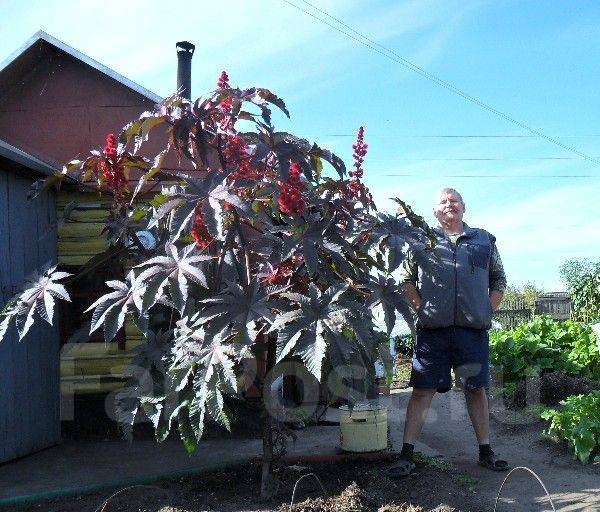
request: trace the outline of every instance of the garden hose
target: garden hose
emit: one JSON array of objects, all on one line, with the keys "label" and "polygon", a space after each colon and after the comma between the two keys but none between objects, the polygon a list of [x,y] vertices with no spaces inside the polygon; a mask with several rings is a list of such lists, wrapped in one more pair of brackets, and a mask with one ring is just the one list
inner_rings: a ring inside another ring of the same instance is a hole
[{"label": "garden hose", "polygon": [[503,487],[508,480],[511,475],[518,470],[522,470],[528,472],[535,477],[542,487],[546,494],[554,512],[556,512],[555,506],[549,493],[546,487],[540,477],[532,470],[526,467],[519,466],[512,469],[507,475],[500,486],[496,498],[494,506],[493,512],[496,512],[497,506],[500,496]]}]

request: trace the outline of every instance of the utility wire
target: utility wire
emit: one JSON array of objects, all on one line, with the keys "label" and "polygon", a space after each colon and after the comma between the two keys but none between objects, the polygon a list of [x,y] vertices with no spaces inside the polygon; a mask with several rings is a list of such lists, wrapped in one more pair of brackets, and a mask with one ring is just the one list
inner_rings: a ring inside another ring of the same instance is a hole
[{"label": "utility wire", "polygon": [[[480,157],[438,158],[416,157],[412,158],[408,157],[406,158],[394,158],[394,161],[476,161],[474,162],[483,161],[511,161],[534,160],[560,160],[558,161],[566,160],[570,161],[577,160],[581,160],[581,158],[569,157],[492,157]],[[384,160],[388,162],[388,159]]]},{"label": "utility wire", "polygon": [[544,179],[565,178],[569,179],[574,178],[574,179],[585,178],[600,178],[600,175],[514,175],[500,174],[492,175],[488,174],[482,175],[476,175],[472,174],[466,175],[460,175],[448,174],[432,176],[423,176],[423,174],[411,173],[392,173],[388,174],[382,174],[382,176],[389,177],[409,177],[432,178],[500,178],[531,179],[529,178],[538,179]]},{"label": "utility wire", "polygon": [[289,0],[281,0],[285,3],[328,26],[377,53],[401,65],[485,110],[523,129],[536,136],[544,139],[567,151],[574,153],[587,160],[596,164],[600,164],[600,160],[590,156],[571,146],[563,143],[555,138],[547,135],[541,131],[530,127],[524,123],[487,104],[475,97],[421,68],[392,50],[368,37],[326,11],[305,0],[301,0],[307,5],[349,30],[344,30],[294,3]]},{"label": "utility wire", "polygon": [[[406,138],[541,138],[537,135],[513,134],[433,134],[427,135],[395,134],[388,133],[386,134],[376,134],[370,133],[368,137],[383,137]],[[600,137],[600,134],[581,134],[577,135],[560,135],[561,138],[583,138]],[[321,135],[328,137],[338,137],[355,138],[357,134],[327,134]]]}]

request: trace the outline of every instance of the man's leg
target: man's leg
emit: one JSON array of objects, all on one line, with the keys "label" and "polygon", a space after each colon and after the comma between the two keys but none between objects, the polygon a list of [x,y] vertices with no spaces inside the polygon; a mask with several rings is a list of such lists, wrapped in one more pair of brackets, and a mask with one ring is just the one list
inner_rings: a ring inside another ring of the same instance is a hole
[{"label": "man's leg", "polygon": [[496,458],[494,453],[490,446],[490,428],[489,407],[486,389],[489,385],[489,344],[487,331],[483,330],[464,328],[457,328],[455,332],[456,336],[454,340],[455,356],[454,362],[457,373],[463,380],[466,403],[469,415],[479,446],[479,460],[480,464],[492,470],[503,471],[508,469],[507,462]]},{"label": "man's leg", "polygon": [[484,388],[478,388],[474,389],[465,389],[465,396],[468,413],[479,445],[489,445],[489,440],[490,436],[489,431],[489,412],[487,395]]},{"label": "man's leg", "polygon": [[415,466],[413,460],[414,444],[418,438],[424,424],[433,397],[436,392],[435,388],[413,388],[407,408],[405,419],[403,444],[399,459],[395,465],[390,468],[388,474],[392,478],[407,476],[414,470]]},{"label": "man's leg", "polygon": [[437,389],[423,388],[413,388],[413,390],[407,408],[404,429],[404,438],[403,443],[407,443],[414,445],[420,434],[425,421],[433,397]]}]

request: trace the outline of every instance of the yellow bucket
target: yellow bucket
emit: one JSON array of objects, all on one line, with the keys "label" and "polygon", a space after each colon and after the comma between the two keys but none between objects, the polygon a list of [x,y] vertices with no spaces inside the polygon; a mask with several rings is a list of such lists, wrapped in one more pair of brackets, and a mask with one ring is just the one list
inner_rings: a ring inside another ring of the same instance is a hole
[{"label": "yellow bucket", "polygon": [[340,444],[343,451],[350,452],[368,452],[379,451],[387,449],[388,443],[388,412],[386,407],[368,404],[360,404],[350,409],[348,405],[340,407]]}]

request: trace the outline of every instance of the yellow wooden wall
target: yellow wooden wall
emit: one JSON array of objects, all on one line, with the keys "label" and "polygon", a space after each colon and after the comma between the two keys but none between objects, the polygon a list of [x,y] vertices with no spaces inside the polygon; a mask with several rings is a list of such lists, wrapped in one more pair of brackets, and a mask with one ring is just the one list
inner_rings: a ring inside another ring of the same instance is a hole
[{"label": "yellow wooden wall", "polygon": [[[132,321],[127,321],[125,329],[126,337],[125,349],[120,349],[116,343],[90,342],[64,346],[61,355],[61,392],[79,394],[108,392],[121,388],[125,380],[123,371],[131,359],[133,348],[141,342],[141,334]],[[106,237],[101,233],[110,208],[111,200],[109,196],[92,193],[61,191],[57,196],[58,244],[58,264],[73,266],[81,266],[94,256],[107,248]],[[76,222],[64,221],[64,210],[74,201],[78,203],[68,216]]]}]

